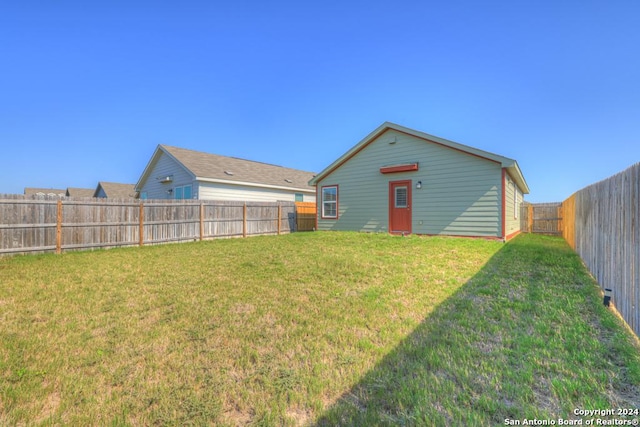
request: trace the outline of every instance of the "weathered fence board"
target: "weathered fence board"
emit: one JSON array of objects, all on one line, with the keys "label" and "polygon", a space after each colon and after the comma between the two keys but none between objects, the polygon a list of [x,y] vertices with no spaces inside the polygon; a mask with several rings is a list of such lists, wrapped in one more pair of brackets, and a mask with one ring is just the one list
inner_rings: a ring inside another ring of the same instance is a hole
[{"label": "weathered fence board", "polygon": [[0,254],[45,252],[106,247],[140,245],[217,238],[289,233],[297,230],[297,211],[294,203],[286,202],[275,203],[185,200],[80,199],[11,195],[0,195]]},{"label": "weathered fence board", "polygon": [[640,231],[638,225],[640,218],[640,164],[636,164],[628,169],[600,182],[591,185],[577,192],[564,202],[568,216],[568,222],[572,223],[569,231],[564,233],[565,238],[581,257],[587,267],[601,286],[612,290],[612,299],[616,308],[636,334],[640,334]]},{"label": "weathered fence board", "polygon": [[561,204],[523,204],[521,211],[521,231],[526,232],[553,234],[561,234],[571,247],[578,253],[589,270],[603,289],[612,289],[612,302],[630,327],[636,334],[640,336],[640,163],[607,179],[591,185],[577,192],[568,198]]},{"label": "weathered fence board", "polygon": [[316,202],[296,202],[297,222],[297,231],[311,231],[315,229],[316,225]]},{"label": "weathered fence board", "polygon": [[575,211],[576,207],[575,202],[575,194],[566,199],[562,204],[563,216],[565,219],[562,234],[564,238],[574,250],[576,249],[575,244]]},{"label": "weathered fence board", "polygon": [[534,233],[558,235],[562,234],[563,226],[563,212],[562,203],[538,203],[537,204],[523,203],[520,210],[521,215],[520,217],[521,231]]}]

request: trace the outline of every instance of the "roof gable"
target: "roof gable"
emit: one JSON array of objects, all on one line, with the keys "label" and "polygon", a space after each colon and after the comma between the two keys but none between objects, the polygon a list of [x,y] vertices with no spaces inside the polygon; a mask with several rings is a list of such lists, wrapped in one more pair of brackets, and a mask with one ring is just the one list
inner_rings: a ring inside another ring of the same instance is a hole
[{"label": "roof gable", "polygon": [[308,182],[315,175],[313,173],[260,162],[202,152],[164,145],[159,145],[135,188],[141,189],[148,178],[148,176],[162,154],[167,155],[192,175],[195,180],[206,182],[232,183],[267,187],[297,189],[307,191],[314,191]]},{"label": "roof gable", "polygon": [[99,197],[101,188],[107,198],[135,198],[136,194],[135,187],[133,184],[128,184],[105,182],[99,182],[95,191],[94,197]]},{"label": "roof gable", "polygon": [[66,191],[66,196],[69,197],[93,197],[95,193],[95,189],[85,188],[78,188],[68,187]]},{"label": "roof gable", "polygon": [[158,145],[155,150],[152,156],[135,186],[136,191],[140,191],[144,186],[147,181],[150,177],[149,176],[156,166],[162,156],[166,156],[173,161],[176,165],[184,170],[188,174],[195,178],[195,175],[190,171],[177,159],[167,151],[163,145]]},{"label": "roof gable", "polygon": [[516,161],[512,159],[462,144],[408,128],[389,122],[385,122],[368,135],[358,143],[309,181],[310,185],[315,185],[333,172],[388,130],[394,130],[403,133],[443,146],[488,160],[500,163],[502,167],[507,169],[524,194],[529,194],[529,189]]},{"label": "roof gable", "polygon": [[62,189],[46,188],[32,188],[28,187],[24,189],[24,195],[43,195],[62,196],[66,196],[66,190]]}]

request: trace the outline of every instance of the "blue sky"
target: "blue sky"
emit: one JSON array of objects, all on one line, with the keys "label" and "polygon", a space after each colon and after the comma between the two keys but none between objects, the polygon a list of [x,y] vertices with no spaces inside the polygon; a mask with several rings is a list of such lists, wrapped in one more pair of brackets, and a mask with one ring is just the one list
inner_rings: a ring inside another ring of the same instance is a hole
[{"label": "blue sky", "polygon": [[590,183],[601,180],[640,161],[640,2],[635,0],[447,1],[272,1],[31,1],[0,3],[0,193],[22,193],[25,187],[95,187],[98,181],[135,183],[159,143],[319,172],[386,120],[518,160],[532,193],[525,198],[532,202],[560,201]]}]

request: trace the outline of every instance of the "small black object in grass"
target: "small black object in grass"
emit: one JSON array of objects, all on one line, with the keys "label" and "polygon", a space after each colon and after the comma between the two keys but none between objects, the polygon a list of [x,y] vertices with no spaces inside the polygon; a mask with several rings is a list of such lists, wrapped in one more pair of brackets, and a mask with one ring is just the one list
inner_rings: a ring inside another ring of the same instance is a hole
[{"label": "small black object in grass", "polygon": [[612,290],[608,288],[605,288],[604,293],[604,295],[603,304],[608,307],[610,306],[611,294]]}]

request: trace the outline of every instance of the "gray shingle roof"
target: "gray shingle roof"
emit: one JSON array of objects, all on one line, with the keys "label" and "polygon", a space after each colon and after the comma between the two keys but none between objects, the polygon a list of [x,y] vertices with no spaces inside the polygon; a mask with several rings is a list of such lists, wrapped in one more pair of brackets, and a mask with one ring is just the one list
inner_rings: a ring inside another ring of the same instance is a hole
[{"label": "gray shingle roof", "polygon": [[68,187],[66,191],[66,195],[69,197],[93,197],[95,192],[95,189],[82,188],[76,188]]},{"label": "gray shingle roof", "polygon": [[307,183],[316,173],[293,169],[271,164],[201,152],[164,145],[159,146],[172,156],[199,179],[223,180],[259,184],[273,186],[297,188],[307,190],[315,189]]},{"label": "gray shingle roof", "polygon": [[54,194],[58,196],[65,196],[66,194],[66,190],[62,189],[44,188],[25,188],[24,190],[24,194],[27,195],[45,194],[44,195]]},{"label": "gray shingle roof", "polygon": [[136,194],[135,188],[135,184],[128,184],[105,182],[99,182],[97,187],[95,191],[95,196],[98,196],[100,186],[106,195],[107,198],[134,198]]}]

